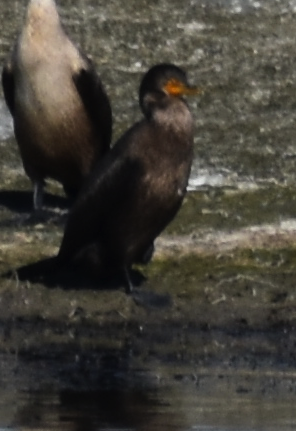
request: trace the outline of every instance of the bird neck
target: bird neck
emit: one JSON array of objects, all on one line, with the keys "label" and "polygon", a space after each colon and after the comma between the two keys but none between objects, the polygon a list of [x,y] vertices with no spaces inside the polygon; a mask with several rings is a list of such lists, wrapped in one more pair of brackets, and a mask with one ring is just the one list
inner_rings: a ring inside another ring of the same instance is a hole
[{"label": "bird neck", "polygon": [[25,22],[25,30],[28,35],[32,37],[38,38],[38,36],[49,35],[52,33],[56,33],[57,29],[61,27],[60,20],[57,9],[56,4],[54,0],[30,0],[28,5],[26,17]]},{"label": "bird neck", "polygon": [[178,136],[182,139],[185,139],[192,136],[193,132],[193,123],[192,116],[186,102],[182,99],[176,97],[174,98],[170,98],[170,100],[162,106],[155,107],[152,113],[152,120],[165,131],[171,134],[174,134]]}]

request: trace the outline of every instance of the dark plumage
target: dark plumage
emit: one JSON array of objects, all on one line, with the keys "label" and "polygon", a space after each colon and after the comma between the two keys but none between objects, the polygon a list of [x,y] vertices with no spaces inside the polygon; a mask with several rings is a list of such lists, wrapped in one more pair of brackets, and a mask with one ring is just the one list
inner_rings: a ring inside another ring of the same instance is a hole
[{"label": "dark plumage", "polygon": [[139,96],[144,118],[129,129],[119,140],[103,160],[99,163],[83,188],[70,213],[57,259],[59,263],[67,262],[88,246],[95,244],[102,270],[123,270],[127,276],[128,292],[133,288],[129,276],[129,270],[133,264],[152,252],[152,245],[154,240],[174,217],[181,205],[185,194],[193,157],[193,123],[191,114],[185,101],[180,97],[184,94],[197,94],[198,90],[189,86],[184,72],[176,66],[169,64],[160,64],[150,69],[143,79],[140,88]]},{"label": "dark plumage", "polygon": [[96,161],[109,150],[111,138],[112,120],[110,104],[100,79],[91,61],[75,47],[63,30],[54,0],[29,0],[25,23],[14,49],[10,60],[4,67],[2,75],[2,83],[6,102],[13,117],[15,134],[20,151],[25,171],[34,184],[34,207],[39,209],[42,204],[42,193],[44,181],[47,177],[53,178],[62,183],[67,194],[71,196],[76,195],[84,179],[89,173]]}]

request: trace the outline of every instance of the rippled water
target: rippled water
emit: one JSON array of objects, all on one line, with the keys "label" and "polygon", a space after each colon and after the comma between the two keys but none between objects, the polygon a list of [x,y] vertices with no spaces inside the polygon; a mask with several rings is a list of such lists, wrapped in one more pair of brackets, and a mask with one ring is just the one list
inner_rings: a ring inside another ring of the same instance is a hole
[{"label": "rippled water", "polygon": [[[295,78],[296,69],[295,52],[296,2],[292,0],[265,0],[257,1],[245,0],[177,1],[148,1],[131,0],[124,5],[117,0],[102,2],[88,0],[60,1],[60,12],[68,32],[77,43],[94,58],[112,101],[115,122],[114,131],[114,140],[140,115],[137,95],[139,82],[142,75],[152,64],[164,61],[174,62],[187,70],[192,82],[204,88],[204,96],[189,101],[196,123],[196,159],[192,174],[191,189],[203,184],[228,185],[274,182],[293,182],[295,178]],[[1,5],[2,28],[1,33],[0,59],[5,57],[21,24],[25,4],[19,0]],[[1,114],[0,133],[5,140],[10,126],[6,115]],[[2,149],[0,156],[6,157]],[[18,160],[16,148],[14,157]]]},{"label": "rippled water", "polygon": [[[221,186],[227,185],[248,187],[273,182],[287,184],[295,181],[296,61],[295,51],[296,17],[296,0],[151,0],[105,1],[83,0],[59,0],[59,9],[65,26],[74,40],[93,57],[111,98],[114,115],[114,141],[139,115],[137,90],[141,76],[153,64],[165,61],[173,62],[187,69],[191,82],[204,88],[203,97],[189,101],[195,120],[195,158],[190,185],[191,190],[204,185]],[[283,392],[273,390],[273,384],[280,385],[283,378],[265,375],[260,385],[253,375],[243,377],[243,384],[235,385],[223,372],[200,377],[198,364],[187,364],[188,370],[187,378],[179,380],[177,369],[174,373],[163,363],[153,369],[152,383],[138,377],[151,372],[151,364],[142,372],[134,368],[130,368],[124,388],[120,377],[111,388],[100,380],[89,390],[74,382],[82,371],[87,374],[88,367],[79,368],[75,361],[66,364],[54,363],[55,375],[47,362],[36,360],[32,366],[22,363],[18,357],[3,356],[1,360],[0,391],[0,430],[50,429],[65,430],[158,430],[173,429],[202,431],[207,430],[292,430],[296,428],[295,398],[295,376],[291,377]],[[0,137],[1,183],[18,181],[24,177],[18,152],[12,136],[11,120],[1,99],[0,104]],[[21,24],[26,1],[13,0],[0,3],[0,60],[4,62]],[[67,371],[75,384],[63,386],[63,375]]]}]

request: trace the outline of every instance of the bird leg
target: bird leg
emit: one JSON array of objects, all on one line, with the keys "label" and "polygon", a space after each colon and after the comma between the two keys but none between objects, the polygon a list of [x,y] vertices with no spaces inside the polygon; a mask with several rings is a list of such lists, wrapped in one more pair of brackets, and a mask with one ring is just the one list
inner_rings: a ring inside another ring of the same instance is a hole
[{"label": "bird leg", "polygon": [[124,274],[126,283],[126,292],[127,294],[131,294],[134,288],[131,280],[128,268],[126,266],[122,269],[124,270]]},{"label": "bird leg", "polygon": [[43,201],[43,191],[44,185],[42,181],[38,181],[38,180],[33,182],[33,186],[34,190],[33,191],[33,206],[35,211],[37,212],[41,210]]}]

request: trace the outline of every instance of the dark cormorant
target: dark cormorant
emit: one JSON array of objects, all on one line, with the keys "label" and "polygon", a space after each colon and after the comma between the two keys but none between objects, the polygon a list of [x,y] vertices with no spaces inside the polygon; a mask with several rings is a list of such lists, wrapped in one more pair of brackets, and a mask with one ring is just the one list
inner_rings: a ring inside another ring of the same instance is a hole
[{"label": "dark cormorant", "polygon": [[59,263],[67,262],[87,247],[95,244],[101,269],[109,272],[120,270],[125,271],[128,293],[133,289],[129,275],[129,271],[133,264],[152,252],[152,245],[154,240],[174,217],[179,209],[185,195],[193,157],[193,121],[189,108],[181,96],[200,93],[198,89],[189,86],[184,71],[172,64],[160,64],[151,68],[146,74],[141,82],[139,94],[140,105],[145,117],[129,129],[98,164],[82,189],[70,213],[57,259]]},{"label": "dark cormorant", "polygon": [[6,102],[13,117],[15,134],[25,170],[34,185],[34,208],[39,209],[42,204],[42,193],[45,179],[49,177],[60,181],[69,197],[76,195],[84,179],[89,173],[96,161],[109,150],[111,138],[112,118],[110,103],[99,77],[92,62],[74,46],[63,30],[54,0],[29,0],[24,26],[14,48],[11,58],[4,68],[2,75],[2,83]]}]

